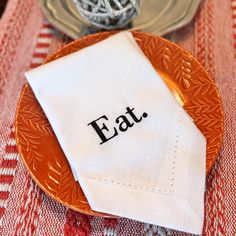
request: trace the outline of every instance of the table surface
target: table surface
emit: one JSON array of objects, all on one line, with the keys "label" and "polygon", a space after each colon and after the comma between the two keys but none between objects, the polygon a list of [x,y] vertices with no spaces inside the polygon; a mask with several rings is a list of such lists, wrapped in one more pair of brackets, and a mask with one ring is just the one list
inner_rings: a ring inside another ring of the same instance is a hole
[{"label": "table surface", "polygon": [[[25,83],[24,72],[41,64],[45,57],[70,41],[66,36],[56,30],[46,22],[39,7],[39,1],[25,0],[9,0],[5,13],[0,20],[0,136],[0,235],[94,235],[119,236],[132,235],[136,236],[143,235],[189,235],[183,233],[127,219],[106,219],[87,216],[69,209],[56,202],[40,190],[31,178],[24,166],[17,150],[15,139],[14,121],[15,111],[22,87]],[[203,235],[236,235],[236,203],[235,199],[236,191],[236,148],[236,99],[236,14],[236,0],[203,0],[200,8],[194,21],[188,26],[171,35],[171,39],[192,53],[201,63],[215,80],[222,98],[225,118],[224,137],[224,142],[216,163],[207,179],[205,199],[205,218]],[[0,1],[1,7],[4,1]]]}]

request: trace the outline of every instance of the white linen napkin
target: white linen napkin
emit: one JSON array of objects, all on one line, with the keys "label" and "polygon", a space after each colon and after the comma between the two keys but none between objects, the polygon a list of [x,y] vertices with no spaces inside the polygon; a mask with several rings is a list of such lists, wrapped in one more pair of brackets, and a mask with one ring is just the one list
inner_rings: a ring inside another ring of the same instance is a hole
[{"label": "white linen napkin", "polygon": [[46,114],[54,130],[60,144],[69,162],[75,178],[80,184],[92,209],[98,211],[112,214],[191,233],[200,234],[202,230],[204,211],[205,166],[206,146],[205,138],[194,124],[189,116],[178,103],[136,43],[131,33],[123,32],[96,44],[37,68],[26,73],[27,78],[38,100]]}]

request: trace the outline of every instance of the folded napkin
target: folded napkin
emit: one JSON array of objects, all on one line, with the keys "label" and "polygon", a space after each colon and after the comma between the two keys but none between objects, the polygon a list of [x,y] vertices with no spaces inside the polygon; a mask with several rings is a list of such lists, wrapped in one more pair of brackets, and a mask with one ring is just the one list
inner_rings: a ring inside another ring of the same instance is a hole
[{"label": "folded napkin", "polygon": [[200,234],[202,230],[204,211],[205,161],[206,151],[206,142],[204,137],[195,125],[190,117],[178,103],[136,43],[131,33],[123,32],[96,44],[37,68],[26,73],[27,78],[37,98],[48,118],[54,130],[60,144],[69,162],[75,178],[81,186],[92,209],[98,211],[116,215],[196,234]]}]

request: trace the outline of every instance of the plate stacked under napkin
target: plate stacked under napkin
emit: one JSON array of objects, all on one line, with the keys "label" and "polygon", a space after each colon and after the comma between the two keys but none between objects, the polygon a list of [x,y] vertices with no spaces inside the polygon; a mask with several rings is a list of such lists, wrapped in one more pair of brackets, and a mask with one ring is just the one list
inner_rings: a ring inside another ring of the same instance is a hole
[{"label": "plate stacked under napkin", "polygon": [[48,118],[71,167],[75,178],[80,184],[92,209],[98,211],[108,213],[196,234],[200,234],[202,230],[204,211],[205,168],[206,142],[204,137],[184,110],[177,102],[148,60],[138,46],[131,33],[124,31],[101,42],[27,72],[26,76],[37,98]]}]

